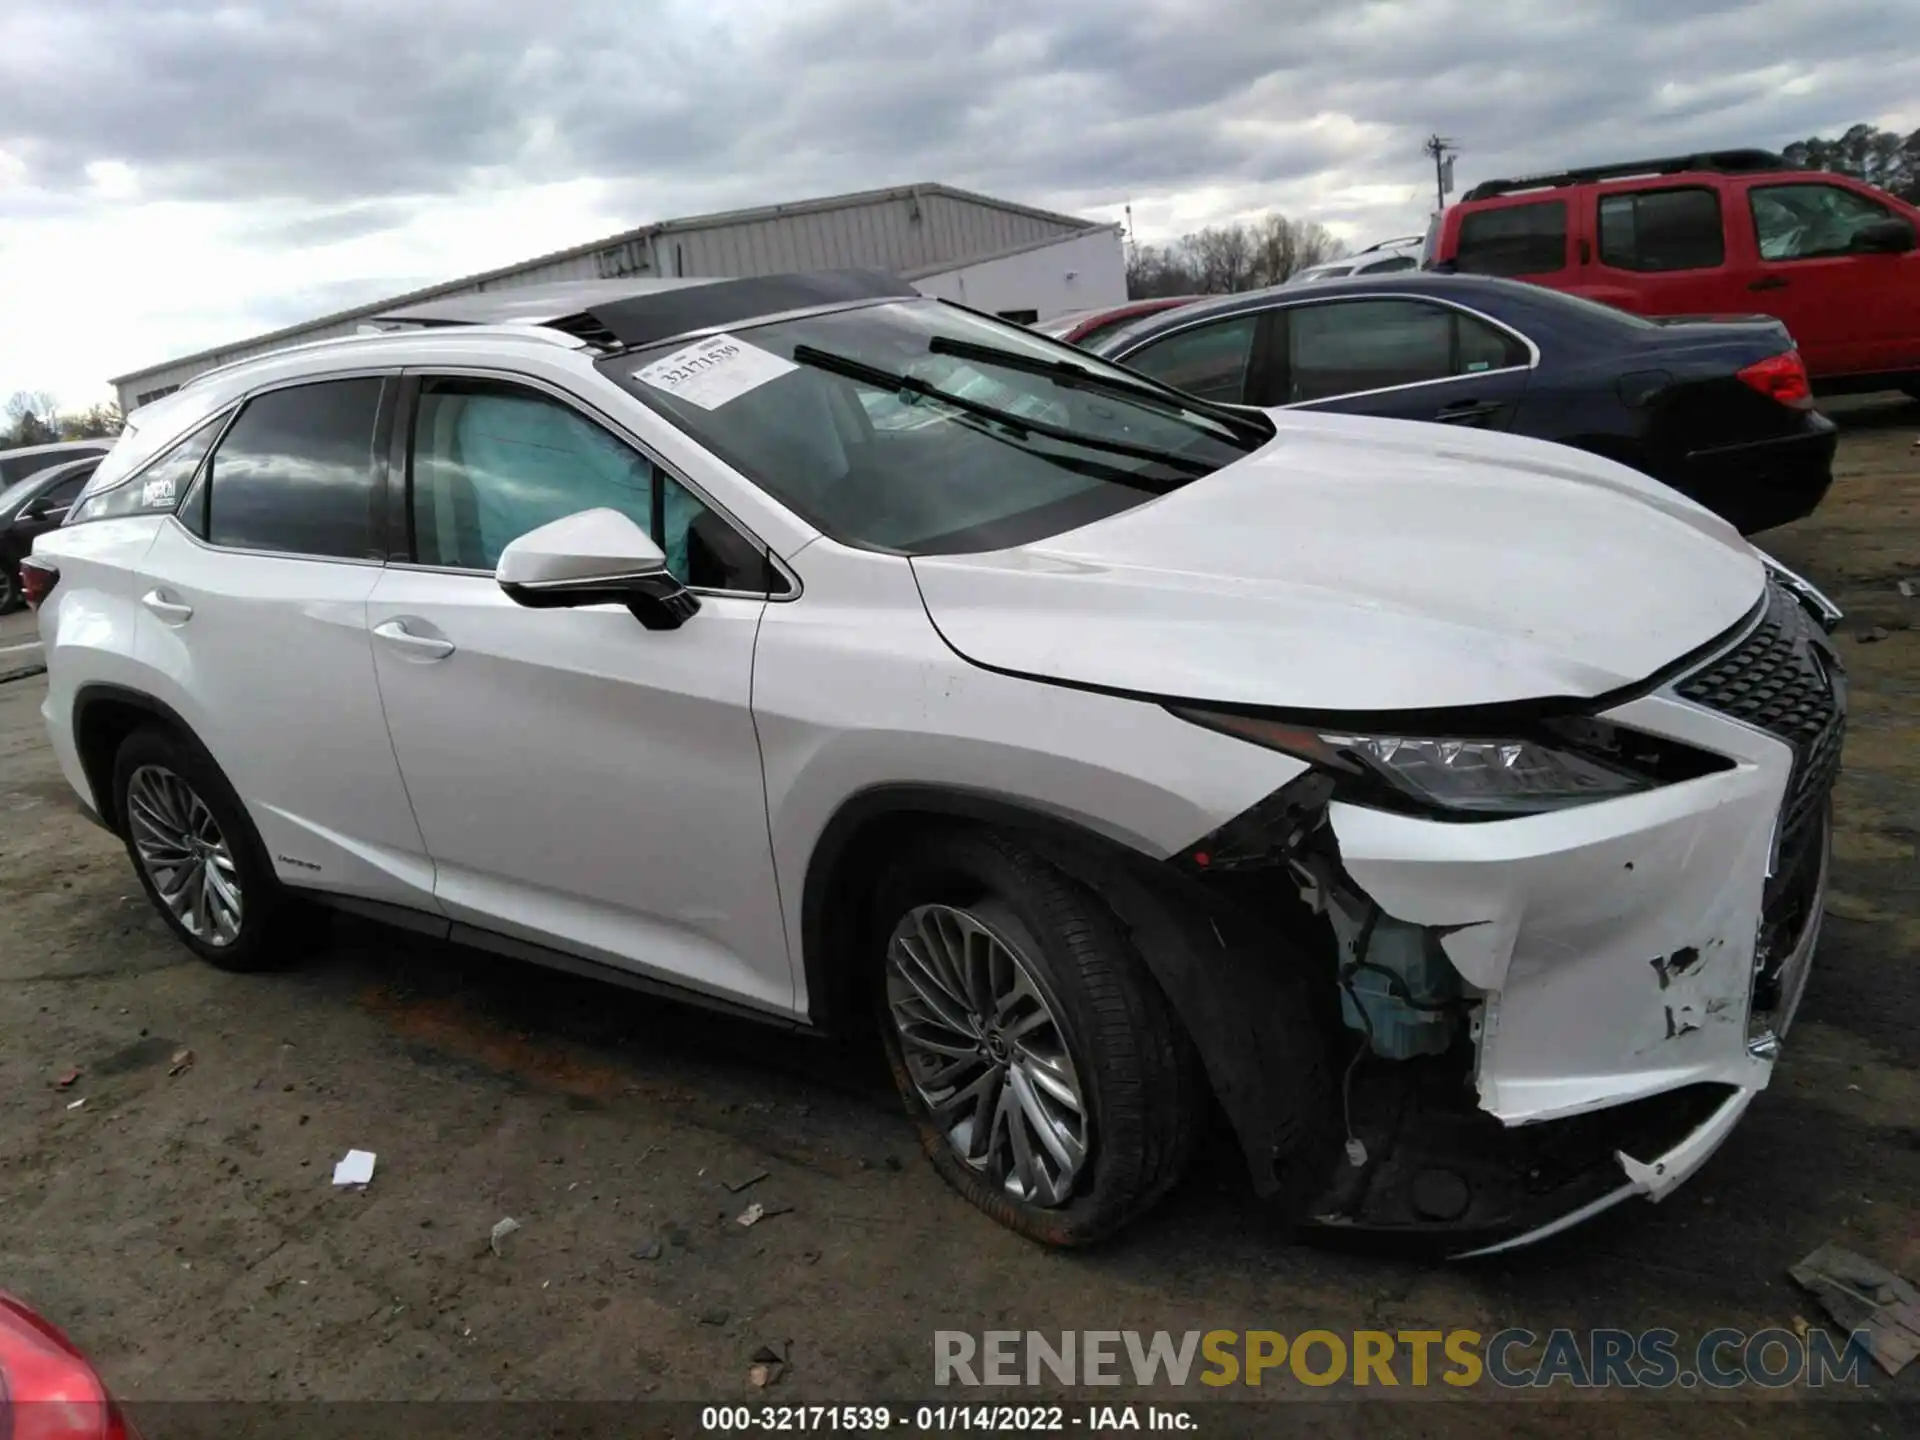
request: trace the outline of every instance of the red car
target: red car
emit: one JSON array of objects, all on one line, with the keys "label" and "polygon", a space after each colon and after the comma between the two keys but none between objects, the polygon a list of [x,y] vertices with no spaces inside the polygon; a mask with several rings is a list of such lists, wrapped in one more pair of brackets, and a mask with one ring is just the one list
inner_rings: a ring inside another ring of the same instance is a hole
[{"label": "red car", "polygon": [[0,1436],[12,1440],[139,1440],[139,1436],[111,1396],[91,1364],[57,1327],[5,1292],[0,1292]]},{"label": "red car", "polygon": [[1428,264],[1438,269],[1516,277],[1653,317],[1765,313],[1786,322],[1817,388],[1826,393],[1896,388],[1920,395],[1920,208],[1844,175],[1790,168],[1780,156],[1764,151],[1738,150],[1602,166],[1481,183],[1446,211],[1430,234]]},{"label": "red car", "polygon": [[1033,324],[1031,328],[1056,340],[1078,345],[1115,330],[1145,315],[1187,304],[1204,297],[1189,295],[1138,300],[1115,306],[1074,311]]}]

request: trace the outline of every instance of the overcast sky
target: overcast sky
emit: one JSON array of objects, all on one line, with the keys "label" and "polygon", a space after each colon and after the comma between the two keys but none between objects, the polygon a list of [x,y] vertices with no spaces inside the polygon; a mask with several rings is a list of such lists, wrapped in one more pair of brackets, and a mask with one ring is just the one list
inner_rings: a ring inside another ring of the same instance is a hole
[{"label": "overcast sky", "polygon": [[1913,0],[1037,0],[897,0],[298,0],[9,0],[0,10],[0,393],[45,388],[73,407],[108,397],[108,376],[350,305],[675,216],[918,181],[940,181],[1105,220],[1131,201],[1138,237],[1151,240],[1271,208],[1321,221],[1355,244],[1424,229],[1433,182],[1419,142],[1434,129],[1460,142],[1460,182],[1553,166],[1731,145],[1777,145],[1865,120],[1906,132],[1920,126],[1920,56]]}]

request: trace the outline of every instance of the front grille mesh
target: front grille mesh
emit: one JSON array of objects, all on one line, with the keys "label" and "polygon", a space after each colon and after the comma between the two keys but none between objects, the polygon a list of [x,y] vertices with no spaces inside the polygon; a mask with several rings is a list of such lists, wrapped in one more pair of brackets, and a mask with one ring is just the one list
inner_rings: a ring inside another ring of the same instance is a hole
[{"label": "front grille mesh", "polygon": [[[1817,831],[1840,769],[1845,720],[1838,662],[1819,627],[1791,591],[1770,577],[1766,608],[1760,622],[1737,646],[1677,683],[1674,690],[1684,699],[1769,731],[1791,745],[1795,757],[1777,830],[1775,874],[1768,888],[1766,920],[1771,924],[1788,921],[1796,892],[1812,881],[1808,865],[1802,862],[1812,847],[1824,843]],[[1797,923],[1778,926],[1797,931]]]}]

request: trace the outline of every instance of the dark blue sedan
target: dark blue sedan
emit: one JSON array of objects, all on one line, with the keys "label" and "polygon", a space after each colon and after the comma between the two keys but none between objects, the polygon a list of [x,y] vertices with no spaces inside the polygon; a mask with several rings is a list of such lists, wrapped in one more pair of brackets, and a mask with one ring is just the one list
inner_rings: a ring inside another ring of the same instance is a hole
[{"label": "dark blue sedan", "polygon": [[1650,320],[1560,292],[1497,278],[1419,272],[1296,285],[1216,298],[1161,312],[1094,340],[1087,348],[1185,391],[1213,401],[1322,410],[1508,430],[1569,445],[1624,462],[1690,496],[1749,533],[1802,517],[1816,508],[1829,486],[1837,433],[1814,409],[1805,368],[1784,325],[1768,317],[1711,317]]}]

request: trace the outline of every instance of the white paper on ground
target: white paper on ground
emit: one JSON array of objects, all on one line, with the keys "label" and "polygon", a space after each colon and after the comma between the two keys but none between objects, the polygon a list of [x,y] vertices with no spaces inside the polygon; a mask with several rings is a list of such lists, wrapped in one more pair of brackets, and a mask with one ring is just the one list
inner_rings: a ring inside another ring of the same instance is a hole
[{"label": "white paper on ground", "polygon": [[376,1157],[374,1153],[361,1150],[350,1150],[343,1159],[336,1164],[333,1175],[333,1185],[352,1185],[369,1183],[373,1175]]},{"label": "white paper on ground", "polygon": [[798,369],[792,362],[730,335],[722,333],[702,339],[632,373],[636,381],[711,411],[766,383]]}]

